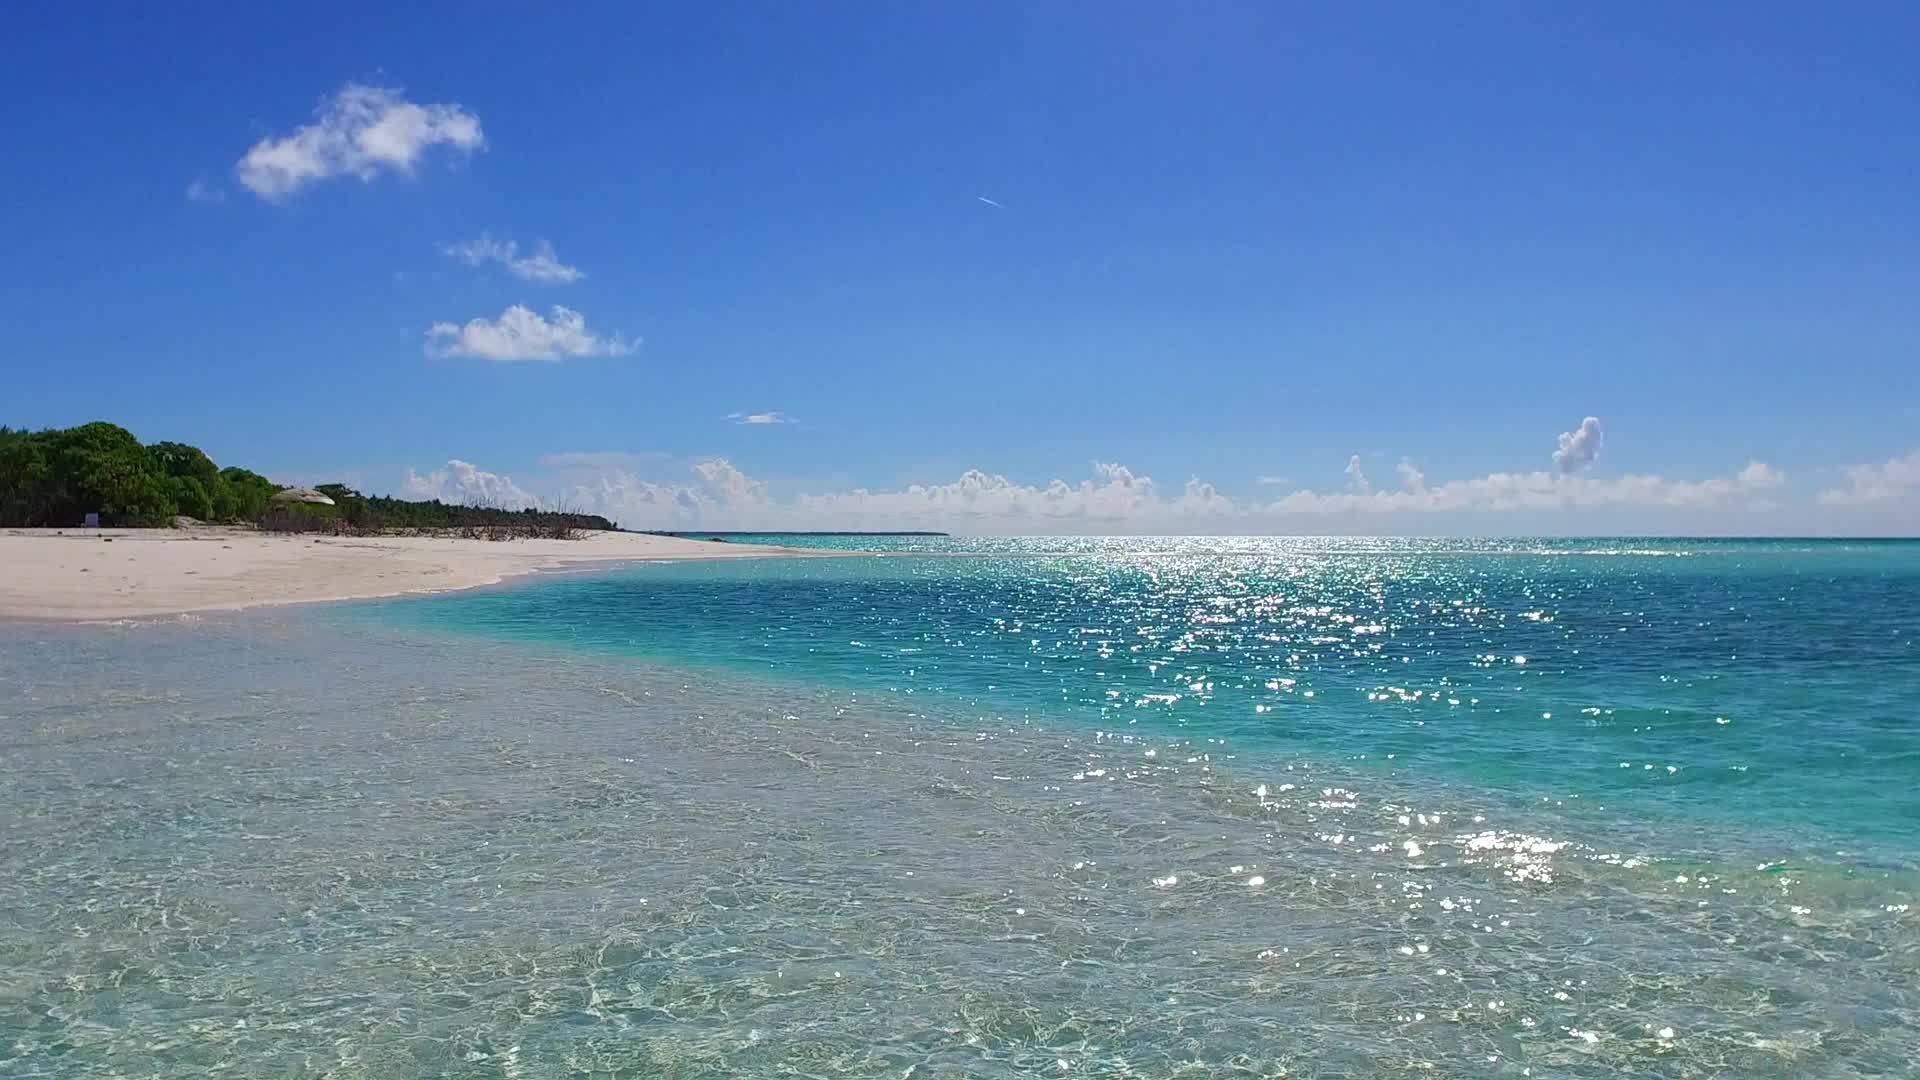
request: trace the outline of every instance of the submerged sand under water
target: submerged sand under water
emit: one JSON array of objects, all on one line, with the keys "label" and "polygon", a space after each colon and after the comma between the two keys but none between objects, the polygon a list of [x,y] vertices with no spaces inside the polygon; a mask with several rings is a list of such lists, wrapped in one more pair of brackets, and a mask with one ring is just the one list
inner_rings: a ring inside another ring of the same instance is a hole
[{"label": "submerged sand under water", "polygon": [[1449,789],[1189,740],[1003,726],[858,697],[422,633],[388,633],[288,612],[101,627],[0,626],[0,1075],[31,1077],[150,1076],[482,1077],[1448,1075],[1864,1076],[1901,1074],[1919,1051],[1920,940],[1904,874],[1845,863],[1783,863],[1746,848],[1678,859],[1652,834],[1602,833]]}]

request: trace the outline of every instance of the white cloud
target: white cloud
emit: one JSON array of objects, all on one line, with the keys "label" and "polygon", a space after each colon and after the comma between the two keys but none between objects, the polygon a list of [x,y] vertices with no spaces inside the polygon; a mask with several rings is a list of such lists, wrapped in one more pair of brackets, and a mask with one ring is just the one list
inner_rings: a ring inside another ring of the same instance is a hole
[{"label": "white cloud", "polygon": [[[1733,511],[1764,508],[1764,494],[1786,483],[1784,473],[1760,462],[1731,475],[1690,481],[1635,475],[1600,479],[1549,472],[1505,473],[1394,490],[1299,491],[1272,501],[1235,499],[1196,477],[1173,491],[1117,463],[1094,462],[1088,480],[1024,484],[984,470],[968,470],[951,482],[881,490],[862,488],[781,498],[725,458],[694,462],[684,481],[642,479],[626,454],[551,454],[542,462],[571,480],[543,503],[603,514],[629,528],[935,528],[969,532],[1301,532],[1309,520],[1363,518],[1371,530],[1394,516],[1456,513],[1495,515],[1511,512],[1653,508]],[[426,477],[409,476],[409,492],[492,491],[487,475],[455,461]]]},{"label": "white cloud", "polygon": [[695,462],[691,467],[693,484],[644,480],[626,468],[612,468],[586,481],[573,484],[565,490],[557,503],[579,511],[601,514],[628,528],[778,528],[784,519],[761,483],[749,477],[724,458]]},{"label": "white cloud", "polygon": [[1577,509],[1623,506],[1693,508],[1739,505],[1747,497],[1785,484],[1785,473],[1763,463],[1751,462],[1736,475],[1696,481],[1672,480],[1648,474],[1599,479],[1547,472],[1501,473],[1401,491],[1362,491],[1322,493],[1302,489],[1265,507],[1272,514],[1369,514]]},{"label": "white cloud", "polygon": [[897,492],[860,491],[826,496],[801,496],[798,505],[823,517],[909,522],[1080,521],[1138,528],[1192,526],[1196,517],[1236,521],[1255,531],[1269,528],[1284,531],[1288,520],[1299,515],[1427,513],[1451,511],[1487,512],[1620,506],[1689,507],[1731,506],[1756,493],[1784,483],[1783,473],[1755,462],[1735,476],[1690,482],[1638,475],[1603,481],[1559,477],[1552,473],[1500,474],[1428,487],[1424,481],[1403,491],[1354,490],[1328,493],[1301,491],[1271,503],[1240,501],[1221,495],[1196,478],[1175,497],[1165,497],[1151,481],[1119,466],[1096,465],[1096,480],[1073,486],[1058,480],[1039,487],[1018,484],[973,470],[949,485],[913,486]]},{"label": "white cloud", "polygon": [[226,191],[202,177],[192,180],[185,190],[185,196],[189,201],[204,203],[216,203],[224,201],[226,197]]},{"label": "white cloud", "polygon": [[1188,482],[1175,497],[1165,497],[1152,479],[1117,463],[1093,462],[1092,478],[1073,485],[1057,478],[1043,486],[1022,485],[996,474],[971,469],[949,484],[912,485],[897,491],[872,491],[865,489],[821,495],[800,495],[791,505],[801,519],[879,527],[886,523],[941,525],[960,528],[1025,528],[1043,532],[1053,529],[1132,528],[1148,522],[1176,527],[1183,519],[1228,517],[1241,510],[1235,502],[1197,478]]},{"label": "white cloud", "polygon": [[561,504],[580,512],[600,514],[629,529],[714,528],[723,527],[703,512],[704,504],[696,490],[687,486],[644,481],[630,472],[618,470],[568,488]]},{"label": "white cloud", "polygon": [[723,458],[693,463],[688,482],[645,480],[627,468],[607,468],[598,477],[566,487],[558,503],[605,515],[630,528],[809,528],[926,524],[992,528],[1025,523],[1026,528],[1118,528],[1133,520],[1150,520],[1168,514],[1194,519],[1232,514],[1235,503],[1202,481],[1192,480],[1174,497],[1163,499],[1153,481],[1116,464],[1094,463],[1094,478],[1073,486],[1057,480],[1040,488],[1017,484],[1003,477],[972,469],[950,484],[910,487],[896,491],[856,490],[776,500],[766,486]]},{"label": "white cloud", "polygon": [[1847,487],[1824,490],[1818,493],[1817,500],[1824,505],[1843,507],[1856,506],[1901,500],[1920,493],[1920,449],[1916,449],[1901,457],[1892,458],[1881,464],[1848,466],[1842,471],[1847,479]]},{"label": "white cloud", "polygon": [[1783,486],[1787,478],[1784,472],[1762,462],[1751,461],[1734,478],[1734,483],[1743,490],[1755,490]]},{"label": "white cloud", "polygon": [[726,419],[737,424],[750,425],[767,425],[790,424],[797,422],[794,418],[786,414],[775,411],[752,413],[737,412],[728,414]]},{"label": "white cloud", "polygon": [[1351,489],[1357,492],[1365,492],[1370,490],[1371,484],[1363,468],[1360,456],[1356,454],[1351,456],[1344,472],[1348,479],[1348,484]]},{"label": "white cloud", "polygon": [[1212,484],[1193,476],[1184,487],[1181,497],[1175,504],[1177,512],[1184,516],[1231,516],[1239,511],[1233,498],[1218,493]]},{"label": "white cloud", "polygon": [[411,175],[428,151],[439,145],[465,157],[486,147],[478,116],[458,104],[421,105],[406,100],[399,90],[349,82],[317,106],[314,121],[280,138],[268,137],[255,144],[235,166],[238,182],[263,199],[280,202],[315,182],[348,175],[367,183],[383,172]]},{"label": "white cloud", "polygon": [[1426,490],[1426,480],[1425,473],[1409,459],[1403,457],[1397,466],[1397,471],[1406,490],[1416,492]]},{"label": "white cloud", "polygon": [[633,352],[638,343],[615,336],[603,337],[588,330],[583,314],[556,304],[547,319],[527,307],[513,304],[497,320],[473,319],[465,324],[435,323],[426,333],[426,352],[434,357],[467,357],[502,362],[537,360],[554,361],[568,358],[624,355]]},{"label": "white cloud", "polygon": [[[1383,491],[1367,483],[1357,456],[1349,462],[1350,488],[1331,491],[1300,490],[1276,499],[1225,495],[1197,476],[1175,490],[1119,463],[1092,461],[1087,479],[1026,484],[981,469],[966,470],[953,481],[880,490],[861,488],[780,497],[725,458],[694,462],[682,480],[642,479],[634,470],[643,456],[616,452],[573,452],[542,458],[558,495],[546,502],[603,514],[630,528],[736,528],[769,529],[928,528],[970,532],[1092,533],[1103,532],[1223,532],[1278,533],[1351,529],[1388,532],[1391,520],[1409,515],[1487,515],[1599,511],[1635,508],[1684,512],[1736,513],[1772,508],[1769,496],[1787,483],[1784,472],[1753,461],[1733,474],[1696,479],[1672,479],[1655,475],[1600,477],[1549,470],[1501,473],[1435,483],[1410,459],[1399,462],[1400,489]],[[446,470],[408,479],[410,490],[518,490],[510,480],[452,461]],[[1876,491],[1881,473],[1896,473],[1911,490],[1920,490],[1919,452],[1897,463],[1906,473],[1881,467],[1860,485]]]},{"label": "white cloud", "polygon": [[1557,471],[1570,474],[1577,472],[1591,464],[1596,460],[1604,444],[1604,435],[1600,421],[1595,417],[1587,416],[1575,431],[1561,433],[1558,438],[1558,447],[1551,456]]},{"label": "white cloud", "polygon": [[766,502],[765,485],[750,478],[724,458],[695,462],[693,469],[706,489],[725,504],[733,506],[751,505]]},{"label": "white cloud", "polygon": [[1267,474],[1256,477],[1256,483],[1263,486],[1276,486],[1283,485],[1293,482],[1290,476]]},{"label": "white cloud", "polygon": [[520,279],[542,283],[569,284],[582,279],[587,275],[579,268],[561,262],[551,244],[543,239],[531,254],[521,255],[515,242],[498,240],[485,231],[478,238],[467,243],[442,245],[442,252],[471,266],[479,266],[490,262],[499,263]]},{"label": "white cloud", "polygon": [[467,462],[451,458],[444,467],[421,475],[409,469],[402,491],[409,497],[419,499],[437,499],[446,503],[507,509],[537,508],[542,504],[538,497],[516,485],[510,477],[481,470]]}]

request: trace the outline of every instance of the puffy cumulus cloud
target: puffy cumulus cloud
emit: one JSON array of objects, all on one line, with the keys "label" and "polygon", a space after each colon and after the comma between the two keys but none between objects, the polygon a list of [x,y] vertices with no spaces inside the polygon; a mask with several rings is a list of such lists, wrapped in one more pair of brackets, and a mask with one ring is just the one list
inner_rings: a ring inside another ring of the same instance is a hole
[{"label": "puffy cumulus cloud", "polygon": [[793,417],[776,411],[752,413],[737,412],[728,414],[726,419],[734,423],[744,425],[775,425],[797,423]]},{"label": "puffy cumulus cloud", "polygon": [[1558,438],[1558,446],[1552,456],[1553,464],[1559,472],[1567,474],[1575,473],[1592,464],[1597,458],[1604,444],[1604,434],[1601,423],[1596,417],[1587,416],[1575,430],[1561,433]]},{"label": "puffy cumulus cloud", "polygon": [[1865,464],[1846,467],[1843,471],[1847,483],[1845,487],[1823,490],[1815,496],[1822,505],[1848,507],[1895,502],[1920,494],[1920,448],[1902,457],[1896,457],[1879,464]]},{"label": "puffy cumulus cloud", "polygon": [[518,485],[511,477],[483,470],[470,463],[454,459],[424,475],[410,469],[403,488],[407,497],[436,498],[446,502],[511,509],[546,507],[601,514],[628,528],[764,527],[778,508],[768,499],[764,484],[746,475],[725,458],[696,461],[689,466],[690,482],[680,483],[641,479],[629,466],[648,459],[651,455],[608,452],[551,454],[541,461],[562,475],[544,499]]},{"label": "puffy cumulus cloud", "polygon": [[664,456],[621,451],[557,452],[539,460],[548,473],[544,498],[533,495],[508,478],[457,460],[424,475],[409,470],[405,486],[407,496],[492,505],[550,507],[604,515],[624,527],[636,529],[761,528],[797,527],[792,506],[778,507],[767,495],[765,486],[722,457],[683,464],[683,480],[645,479],[636,471],[647,463],[664,464]]},{"label": "puffy cumulus cloud", "polygon": [[1628,506],[1682,508],[1725,507],[1751,502],[1751,497],[1785,483],[1785,473],[1764,463],[1752,462],[1735,475],[1694,481],[1669,479],[1650,475],[1629,475],[1604,479],[1547,472],[1503,473],[1427,486],[1397,491],[1319,493],[1308,490],[1298,491],[1264,507],[1272,514],[1372,514],[1575,509]]},{"label": "puffy cumulus cloud", "polygon": [[752,479],[723,457],[696,462],[692,468],[706,491],[722,502],[731,506],[753,505],[765,502],[765,485]]},{"label": "puffy cumulus cloud", "polygon": [[464,324],[436,323],[427,330],[425,349],[433,357],[465,357],[500,362],[527,361],[556,361],[571,358],[626,355],[637,347],[637,342],[591,332],[582,313],[556,304],[547,318],[524,306],[512,305],[496,320],[476,318]]},{"label": "puffy cumulus cloud", "polygon": [[1230,516],[1238,511],[1237,505],[1231,497],[1220,494],[1212,484],[1195,477],[1188,480],[1176,505],[1178,514],[1189,517]]},{"label": "puffy cumulus cloud", "polygon": [[575,482],[565,489],[557,503],[576,510],[601,514],[628,528],[765,528],[798,527],[767,496],[765,485],[745,474],[725,458],[696,461],[689,467],[692,483],[663,482],[644,479],[625,467],[609,468],[584,481]]},{"label": "puffy cumulus cloud", "polygon": [[1632,507],[1706,508],[1748,505],[1761,493],[1784,484],[1784,473],[1757,461],[1732,476],[1678,481],[1652,475],[1602,479],[1563,476],[1552,472],[1500,473],[1431,486],[1417,466],[1402,469],[1403,490],[1357,488],[1335,492],[1299,491],[1274,501],[1233,499],[1196,477],[1175,494],[1163,491],[1150,479],[1116,464],[1096,463],[1093,478],[1075,485],[1056,479],[1045,485],[1023,485],[976,469],[947,484],[914,485],[895,491],[856,491],[799,497],[794,506],[815,522],[1005,528],[1094,527],[1120,530],[1206,528],[1230,525],[1256,531],[1286,531],[1289,520],[1305,515],[1378,515]]},{"label": "puffy cumulus cloud", "polygon": [[585,278],[586,274],[577,267],[561,262],[551,244],[543,239],[531,253],[523,255],[514,241],[500,241],[483,231],[477,239],[466,243],[442,245],[441,252],[470,266],[480,266],[495,262],[523,280],[553,284],[569,284]]},{"label": "puffy cumulus cloud", "polygon": [[510,477],[482,470],[470,463],[451,458],[444,466],[422,475],[409,468],[402,490],[409,498],[434,499],[453,504],[511,509],[538,508],[543,504],[538,497],[516,485]]},{"label": "puffy cumulus cloud", "polygon": [[[1731,475],[1682,480],[1647,474],[1604,477],[1551,470],[1504,472],[1436,483],[1408,458],[1398,463],[1399,489],[1378,489],[1368,482],[1357,455],[1349,461],[1347,489],[1235,498],[1196,476],[1177,488],[1165,488],[1122,463],[1093,461],[1085,479],[1028,484],[979,469],[967,470],[950,482],[913,484],[885,490],[863,488],[779,497],[725,457],[690,462],[680,480],[644,479],[637,471],[647,456],[615,452],[573,452],[543,457],[555,495],[544,503],[600,513],[629,528],[851,529],[933,528],[967,532],[1284,532],[1305,530],[1310,519],[1341,518],[1332,528],[1384,529],[1384,520],[1407,515],[1599,510],[1609,508],[1740,511],[1769,508],[1768,495],[1786,484],[1784,472],[1755,460]],[[424,477],[409,474],[408,492],[481,499],[511,506],[533,498],[507,479],[456,461]],[[1854,491],[1920,490],[1919,453],[1854,476]],[[1568,438],[1591,451],[1575,431]]]},{"label": "puffy cumulus cloud", "polygon": [[1044,485],[1019,484],[1002,475],[971,469],[949,484],[915,484],[895,491],[856,490],[830,494],[798,496],[792,507],[808,520],[879,526],[886,523],[938,525],[960,528],[1068,529],[1101,528],[1128,530],[1144,527],[1177,528],[1201,518],[1229,518],[1241,512],[1241,505],[1195,477],[1176,494],[1166,495],[1152,479],[1117,463],[1093,462],[1091,478],[1072,484],[1057,478]]},{"label": "puffy cumulus cloud", "polygon": [[350,176],[368,182],[384,172],[411,175],[428,152],[438,146],[466,157],[486,147],[478,116],[458,104],[417,104],[406,99],[400,90],[349,82],[319,104],[313,121],[284,136],[264,138],[249,149],[234,168],[238,182],[258,196],[269,201],[283,201],[307,186],[335,177]]},{"label": "puffy cumulus cloud", "polygon": [[1783,486],[1788,478],[1784,472],[1774,467],[1758,461],[1750,461],[1734,478],[1734,483],[1740,490],[1758,490]]},{"label": "puffy cumulus cloud", "polygon": [[1351,456],[1344,471],[1347,478],[1349,488],[1357,492],[1365,492],[1371,489],[1371,483],[1363,468],[1360,456],[1356,454]]},{"label": "puffy cumulus cloud", "polygon": [[1758,461],[1731,475],[1690,481],[1635,475],[1602,479],[1549,472],[1501,473],[1432,485],[1422,476],[1403,475],[1407,487],[1397,490],[1298,491],[1276,500],[1235,499],[1196,477],[1171,490],[1117,463],[1095,462],[1088,479],[1027,484],[981,470],[967,470],[952,481],[881,490],[864,488],[780,498],[724,458],[694,463],[689,483],[645,481],[628,468],[609,469],[568,489],[559,501],[578,509],[601,513],[631,528],[924,528],[1003,532],[1289,531],[1308,518],[1352,517],[1640,507],[1731,510],[1762,507],[1761,495],[1785,483],[1782,472]]},{"label": "puffy cumulus cloud", "polygon": [[600,514],[629,529],[662,529],[706,527],[718,528],[722,525],[707,513],[711,501],[693,486],[643,480],[627,469],[616,469],[567,487],[558,503],[576,511]]},{"label": "puffy cumulus cloud", "polygon": [[1425,473],[1409,459],[1403,457],[1396,468],[1405,490],[1417,492],[1426,490],[1426,480]]}]

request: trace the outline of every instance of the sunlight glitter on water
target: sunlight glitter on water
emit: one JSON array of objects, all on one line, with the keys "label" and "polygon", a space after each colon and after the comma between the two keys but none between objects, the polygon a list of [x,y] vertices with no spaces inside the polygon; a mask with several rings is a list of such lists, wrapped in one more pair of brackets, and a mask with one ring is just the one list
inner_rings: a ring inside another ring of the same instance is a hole
[{"label": "sunlight glitter on water", "polygon": [[[1499,788],[1595,800],[1645,813],[1751,821],[1790,804],[1794,822],[1903,834],[1920,801],[1897,768],[1903,747],[1876,715],[1920,690],[1920,669],[1908,664],[1859,683],[1836,672],[1874,648],[1914,649],[1908,626],[1920,577],[1920,547],[1704,543],[1688,561],[1655,561],[1631,553],[1645,545],[1539,544],[1520,557],[1482,543],[1152,539],[1066,541],[1096,554],[679,566],[577,582],[574,587],[462,597],[417,614],[422,625],[554,641],[557,625],[570,645],[695,666],[718,666],[826,685],[859,683],[898,694],[930,693],[1004,717],[1227,733],[1359,760],[1389,761]],[[1721,744],[1700,740],[1693,726],[1731,712],[1759,717],[1761,725]],[[1886,803],[1862,812],[1834,805],[1815,779],[1845,774],[1852,798]],[[1677,781],[1658,797],[1614,768],[1623,757]],[[1810,721],[1833,727],[1810,760],[1798,734]],[[1808,574],[1822,575],[1818,596],[1800,590]],[[1621,555],[1604,561],[1578,554],[1598,549]],[[702,611],[692,627],[679,614]]]}]

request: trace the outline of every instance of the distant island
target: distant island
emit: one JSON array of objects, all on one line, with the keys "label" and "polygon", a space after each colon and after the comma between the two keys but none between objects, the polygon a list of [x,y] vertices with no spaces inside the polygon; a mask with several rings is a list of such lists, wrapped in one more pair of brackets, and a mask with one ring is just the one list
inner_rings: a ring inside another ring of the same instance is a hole
[{"label": "distant island", "polygon": [[0,426],[0,528],[74,528],[92,522],[109,527],[167,527],[181,522],[253,525],[276,531],[366,535],[413,532],[453,532],[491,540],[530,536],[566,539],[578,531],[619,531],[612,521],[599,515],[543,510],[462,505],[365,495],[342,483],[321,484],[292,499],[281,494],[294,491],[250,470],[234,466],[220,468],[199,448],[179,442],[141,443],[132,433],[114,424],[98,421],[70,428],[33,431]]}]

